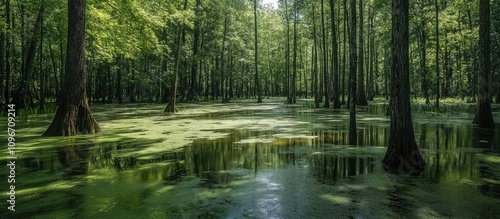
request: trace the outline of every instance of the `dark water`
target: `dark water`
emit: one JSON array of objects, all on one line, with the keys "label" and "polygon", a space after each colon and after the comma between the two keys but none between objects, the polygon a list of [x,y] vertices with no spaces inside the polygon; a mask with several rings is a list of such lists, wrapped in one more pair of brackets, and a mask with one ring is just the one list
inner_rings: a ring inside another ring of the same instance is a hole
[{"label": "dark water", "polygon": [[363,109],[358,118],[358,146],[349,146],[347,140],[347,112],[293,108],[208,115],[199,119],[226,119],[251,118],[256,120],[277,116],[292,121],[304,121],[303,125],[267,130],[245,129],[217,130],[222,133],[227,133],[226,137],[214,140],[198,139],[189,145],[174,151],[148,156],[135,156],[133,152],[142,150],[142,145],[119,142],[101,145],[78,145],[39,150],[31,156],[20,159],[17,168],[19,173],[16,214],[8,213],[2,208],[2,218],[224,218],[438,218],[446,217],[461,218],[498,218],[500,210],[500,132],[487,132],[476,128],[453,115],[440,119],[427,115],[416,115],[415,134],[427,164],[420,176],[409,176],[386,173],[380,163],[386,148],[388,136],[388,121],[381,108],[372,107]]}]

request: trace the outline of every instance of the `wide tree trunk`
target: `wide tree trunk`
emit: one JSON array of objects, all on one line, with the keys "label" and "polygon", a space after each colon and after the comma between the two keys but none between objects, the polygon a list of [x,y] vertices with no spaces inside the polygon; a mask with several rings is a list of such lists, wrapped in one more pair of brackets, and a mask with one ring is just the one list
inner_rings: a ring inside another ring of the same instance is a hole
[{"label": "wide tree trunk", "polygon": [[63,84],[63,91],[57,100],[58,106],[55,116],[49,128],[45,131],[44,136],[69,136],[79,134],[91,134],[99,132],[100,128],[90,111],[87,101],[86,92],[86,83],[87,77],[85,69],[85,14],[86,0],[72,0],[68,2],[68,38],[66,62],[66,72]]},{"label": "wide tree trunk", "polygon": [[421,169],[425,164],[416,143],[414,133],[411,114],[410,95],[409,70],[409,44],[408,9],[409,5],[408,0],[392,0],[392,53],[391,82],[390,88],[391,90],[391,95],[389,107],[390,109],[390,128],[389,145],[383,161],[382,161],[388,168],[406,172],[415,172]]},{"label": "wide tree trunk", "polygon": [[480,16],[479,39],[479,66],[480,70],[479,74],[478,97],[478,106],[473,123],[478,125],[481,128],[493,128],[495,126],[491,110],[491,100],[490,95],[492,92],[491,80],[491,76],[490,71],[491,71],[490,48],[490,4],[489,0],[480,0]]}]

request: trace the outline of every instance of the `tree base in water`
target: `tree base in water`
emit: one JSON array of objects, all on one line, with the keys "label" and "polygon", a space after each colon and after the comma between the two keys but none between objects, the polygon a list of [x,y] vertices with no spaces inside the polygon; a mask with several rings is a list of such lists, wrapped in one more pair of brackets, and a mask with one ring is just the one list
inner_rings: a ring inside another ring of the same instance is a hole
[{"label": "tree base in water", "polygon": [[412,144],[408,142],[401,142],[401,145],[397,146],[393,144],[390,144],[385,156],[382,162],[384,165],[385,169],[400,172],[411,173],[420,172],[425,166],[425,162],[421,154],[416,145],[417,144]]},{"label": "tree base in water", "polygon": [[80,134],[92,134],[100,132],[100,127],[92,115],[89,108],[86,100],[84,100],[79,103],[64,103],[57,109],[56,114],[51,124],[48,129],[44,132],[43,136],[70,136]]}]

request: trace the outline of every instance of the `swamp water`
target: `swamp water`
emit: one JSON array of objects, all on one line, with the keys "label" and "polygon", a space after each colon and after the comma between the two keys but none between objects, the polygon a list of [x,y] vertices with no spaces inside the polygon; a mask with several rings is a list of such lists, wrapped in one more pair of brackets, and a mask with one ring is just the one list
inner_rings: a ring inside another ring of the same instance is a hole
[{"label": "swamp water", "polygon": [[[164,105],[113,106],[92,106],[104,132],[87,138],[82,136],[69,141],[56,138],[47,142],[38,137],[51,121],[45,117],[24,127],[20,122],[18,134],[34,132],[32,136],[22,137],[16,142],[19,152],[16,168],[16,213],[7,213],[4,200],[0,218],[389,218],[499,218],[500,211],[500,132],[487,133],[470,125],[472,113],[449,113],[445,114],[413,113],[416,139],[427,164],[420,176],[395,175],[385,172],[381,164],[387,145],[389,121],[382,104],[360,109],[357,117],[359,146],[347,145],[348,112],[344,110],[312,109],[299,106],[285,106],[277,101],[260,106],[248,103],[232,103],[229,107],[216,104],[189,104],[176,116],[166,116],[160,113]],[[7,179],[6,157],[2,156],[0,178]],[[6,200],[6,189],[2,182],[2,197]],[[499,114],[494,112],[496,121],[500,121]],[[120,128],[117,123],[130,125]],[[193,109],[197,109],[196,113],[189,113]]]}]

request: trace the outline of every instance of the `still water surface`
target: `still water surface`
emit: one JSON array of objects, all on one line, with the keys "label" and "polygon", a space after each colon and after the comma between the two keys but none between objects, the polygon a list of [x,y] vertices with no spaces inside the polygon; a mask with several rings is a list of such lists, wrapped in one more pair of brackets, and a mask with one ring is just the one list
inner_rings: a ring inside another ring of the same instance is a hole
[{"label": "still water surface", "polygon": [[[295,122],[295,126],[285,126],[272,130],[247,129],[243,127],[236,129],[220,129],[215,132],[226,133],[225,137],[211,140],[197,139],[191,144],[177,150],[150,156],[136,156],[129,152],[140,151],[143,146],[126,142],[117,142],[110,144],[80,145],[43,149],[18,161],[19,187],[15,218],[264,218],[440,218],[444,217],[463,218],[498,218],[500,210],[500,140],[498,132],[490,133],[477,129],[466,121],[453,115],[437,118],[417,114],[414,119],[417,140],[427,164],[420,176],[407,176],[386,173],[381,165],[388,138],[388,119],[380,107],[373,106],[361,110],[358,120],[358,146],[349,146],[347,140],[347,112],[330,110],[281,107],[271,110],[253,110],[230,113],[213,113],[202,116],[196,119],[238,120],[242,118],[253,119],[258,127],[260,120],[272,117]],[[10,218],[14,215],[2,213],[3,217]]]}]

